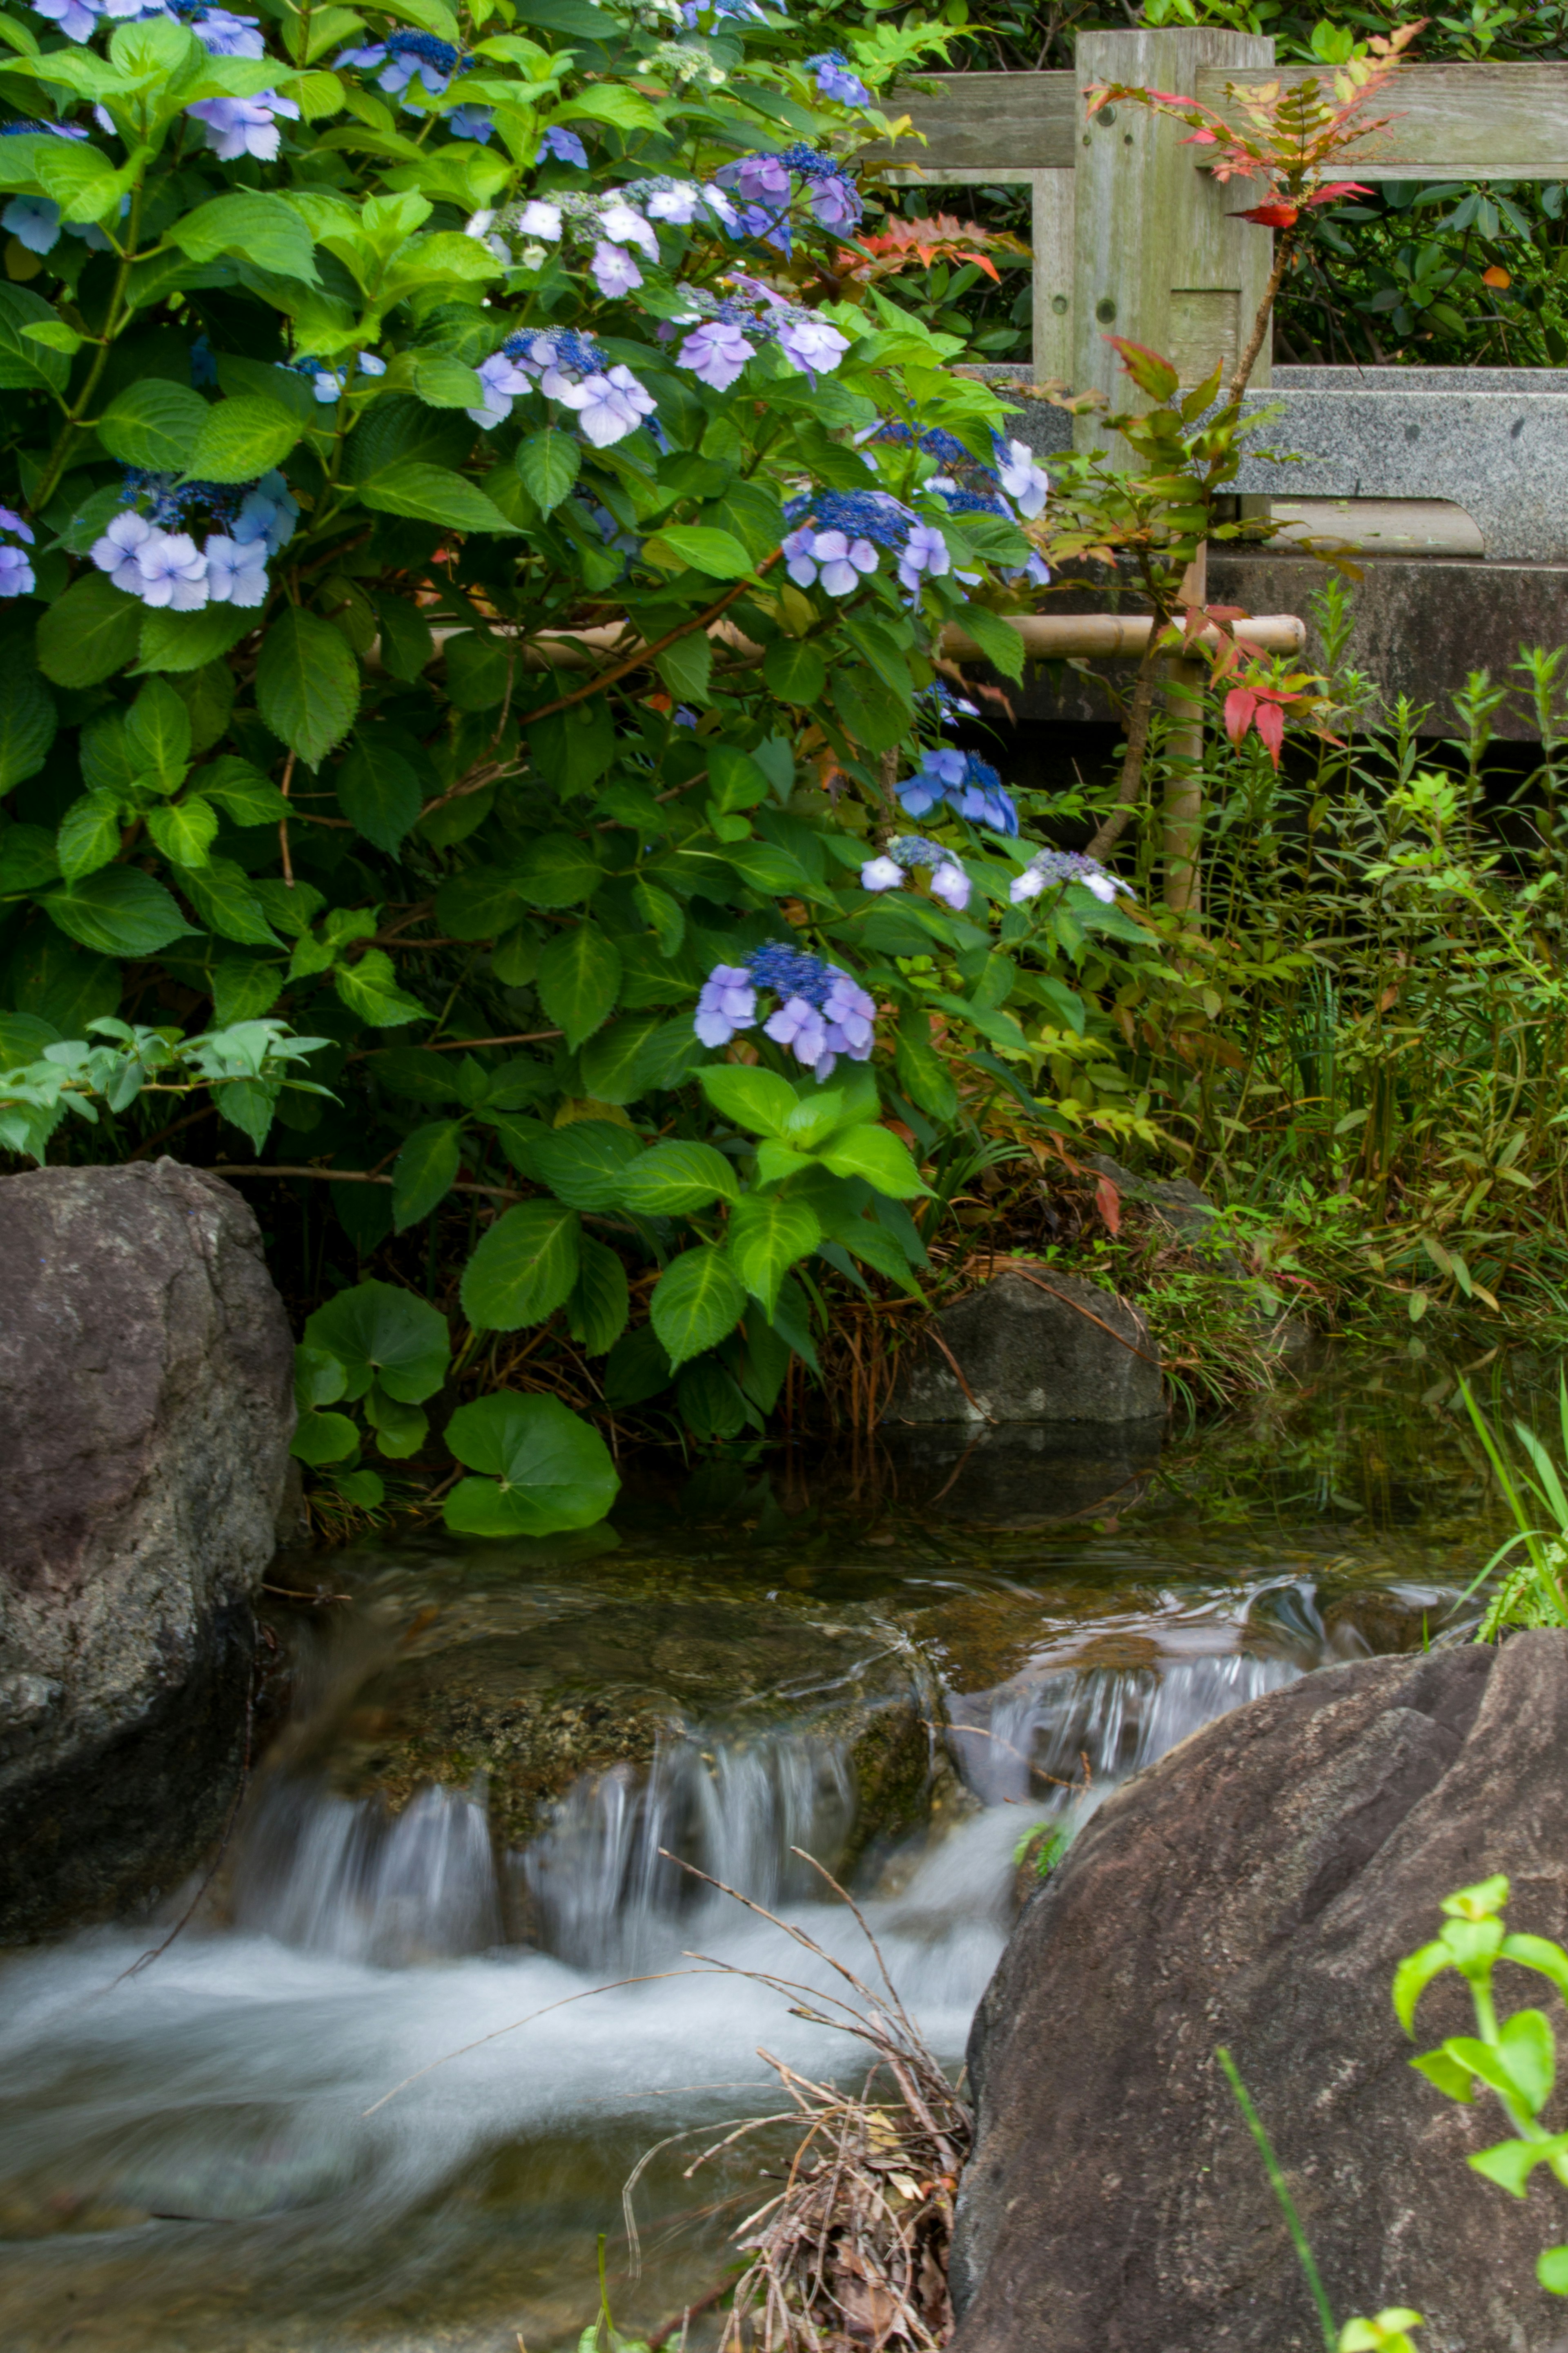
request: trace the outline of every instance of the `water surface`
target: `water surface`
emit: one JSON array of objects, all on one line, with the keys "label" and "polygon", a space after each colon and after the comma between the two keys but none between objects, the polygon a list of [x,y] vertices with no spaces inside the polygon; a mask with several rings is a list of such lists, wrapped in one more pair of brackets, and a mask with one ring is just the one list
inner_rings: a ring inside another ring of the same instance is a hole
[{"label": "water surface", "polygon": [[933,1440],[818,1471],[805,1451],[686,1475],[646,1465],[609,1530],[550,1545],[480,1546],[417,1531],[279,1566],[281,1583],[349,1598],[315,1606],[274,1598],[273,1634],[294,1653],[296,1697],[199,1915],[153,1964],[124,1977],[182,1909],[12,1957],[0,1989],[0,2345],[26,2353],[544,2353],[572,2344],[593,2312],[595,2237],[608,2232],[617,2320],[651,2329],[724,2276],[730,2230],[769,2194],[765,2141],[684,2177],[700,2137],[658,2157],[641,2183],[642,2273],[633,2279],[621,2231],[620,2185],[653,2143],[780,2105],[760,2048],[816,2074],[845,2071],[845,2046],[740,1970],[821,1974],[776,1928],[680,1869],[674,1854],[805,1927],[858,1968],[868,1961],[851,1918],[795,1849],[841,1870],[864,1903],[899,1988],[936,2048],[955,2060],[1012,1915],[1015,1849],[1039,1822],[1079,1820],[1112,1786],[1214,1715],[1330,1661],[1456,1637],[1455,1600],[1503,1532],[1447,1377],[1404,1359],[1352,1365],[1191,1436],[1058,1450]]}]

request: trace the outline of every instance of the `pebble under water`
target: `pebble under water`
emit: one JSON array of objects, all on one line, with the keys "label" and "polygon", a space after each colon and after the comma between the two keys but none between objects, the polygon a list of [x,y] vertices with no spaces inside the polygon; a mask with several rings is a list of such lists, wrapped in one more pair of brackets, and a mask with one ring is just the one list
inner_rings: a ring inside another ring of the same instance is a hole
[{"label": "pebble under water", "polygon": [[803,1854],[847,1874],[907,2005],[954,2064],[1013,1914],[1016,1849],[1037,1823],[1081,1819],[1115,1785],[1213,1716],[1331,1661],[1459,1636],[1476,1607],[1452,1608],[1504,1530],[1448,1377],[1405,1359],[1333,1368],[1133,1461],[924,1436],[817,1472],[799,1455],[632,1483],[611,1528],[542,1545],[475,1545],[417,1530],[279,1565],[279,1584],[346,1600],[272,1603],[274,1637],[293,1653],[293,1710],[256,1776],[223,1862],[191,1925],[142,1969],[195,1891],[153,1905],[147,1918],[12,1955],[0,1968],[0,2346],[26,2353],[552,2353],[594,2318],[596,2235],[608,2233],[611,2297],[622,2328],[651,2331],[724,2277],[733,2226],[764,2199],[780,2142],[744,2143],[687,2179],[700,2136],[663,2150],[639,2181],[640,2273],[622,2232],[621,2185],[654,2143],[781,2105],[760,2047],[814,2075],[853,2072],[853,2050],[740,1970],[821,1978],[824,1966],[671,1856],[807,1928],[825,1948],[868,1974],[860,1932]]}]

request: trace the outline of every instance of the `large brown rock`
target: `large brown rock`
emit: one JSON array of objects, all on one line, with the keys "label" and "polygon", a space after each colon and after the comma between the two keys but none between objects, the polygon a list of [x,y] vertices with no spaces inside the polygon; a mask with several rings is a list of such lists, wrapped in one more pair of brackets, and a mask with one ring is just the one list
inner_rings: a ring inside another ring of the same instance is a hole
[{"label": "large brown rock", "polygon": [[[1388,1994],[1396,1962],[1436,1933],[1442,1897],[1496,1871],[1510,1875],[1515,1928],[1568,1938],[1568,1635],[1536,1631],[1489,1649],[1365,1661],[1314,1673],[1209,1725],[1108,1800],[1023,1915],[978,2015],[970,2046],[979,2137],[962,2189],[953,2284],[962,2318],[952,2353],[1309,2353],[1322,2338],[1279,2211],[1214,2052],[1228,2044],[1273,2140],[1339,2318],[1406,2304],[1426,2315],[1423,2353],[1544,2353],[1563,2337],[1563,2306],[1535,2284],[1537,2252],[1568,2237],[1568,2196],[1543,2174],[1521,2203],[1468,2168],[1465,2155],[1509,2136],[1497,2106],[1458,2107],[1415,2073]],[[1423,1998],[1420,2048],[1472,2029],[1468,1997],[1450,1976]],[[1504,2008],[1552,2001],[1541,1980],[1505,1971]],[[1562,2129],[1561,2094],[1546,2114]]]},{"label": "large brown rock", "polygon": [[0,1933],[29,1933],[67,1915],[107,1908],[130,1886],[175,1876],[224,1808],[242,1738],[252,1641],[250,1598],[273,1551],[293,1422],[290,1335],[249,1208],[217,1178],[166,1159],[151,1166],[39,1169],[0,1181],[5,1290],[0,1339]]}]

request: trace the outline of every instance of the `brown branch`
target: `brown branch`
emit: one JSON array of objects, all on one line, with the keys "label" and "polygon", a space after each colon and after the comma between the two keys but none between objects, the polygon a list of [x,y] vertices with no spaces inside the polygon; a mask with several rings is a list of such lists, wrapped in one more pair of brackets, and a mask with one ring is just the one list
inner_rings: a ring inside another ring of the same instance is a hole
[{"label": "brown branch", "polygon": [[1228,401],[1232,407],[1238,406],[1245,393],[1268,327],[1274,303],[1292,257],[1299,232],[1299,224],[1293,224],[1279,234],[1273,268],[1254,322],[1249,340],[1239,358],[1228,388]]},{"label": "brown branch", "polygon": [[[519,724],[525,732],[533,723],[584,702],[649,661],[669,646],[700,629],[706,629],[746,593],[752,581],[749,578],[733,586],[710,607],[675,627],[654,642],[640,645],[620,661],[597,673],[583,687],[520,715]],[[487,773],[481,781],[463,783],[426,804],[420,813],[423,818],[451,800],[479,789],[493,777]],[[758,565],[756,577],[771,569],[782,557],[782,547]]]},{"label": "brown branch", "polygon": [[[291,862],[289,835],[289,819],[286,812],[279,826],[281,861],[286,887],[291,890],[296,886]],[[289,798],[296,761],[296,753],[291,749],[289,754],[279,789],[285,800]]]}]

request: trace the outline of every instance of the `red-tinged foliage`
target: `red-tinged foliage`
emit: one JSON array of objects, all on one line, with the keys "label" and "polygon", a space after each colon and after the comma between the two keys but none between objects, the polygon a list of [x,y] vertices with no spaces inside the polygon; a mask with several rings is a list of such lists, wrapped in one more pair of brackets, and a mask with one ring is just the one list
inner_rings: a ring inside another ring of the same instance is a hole
[{"label": "red-tinged foliage", "polygon": [[1105,339],[1117,351],[1125,370],[1141,390],[1152,399],[1163,402],[1171,399],[1179,388],[1179,376],[1170,362],[1150,347],[1127,338],[1108,335]]},{"label": "red-tinged foliage", "polygon": [[840,249],[834,259],[837,275],[845,283],[868,284],[918,266],[929,268],[935,262],[973,263],[999,284],[999,273],[988,255],[996,251],[1023,259],[1028,248],[1011,233],[989,230],[973,222],[962,222],[955,216],[941,215],[907,220],[889,215],[885,231],[860,238],[856,248]]}]

